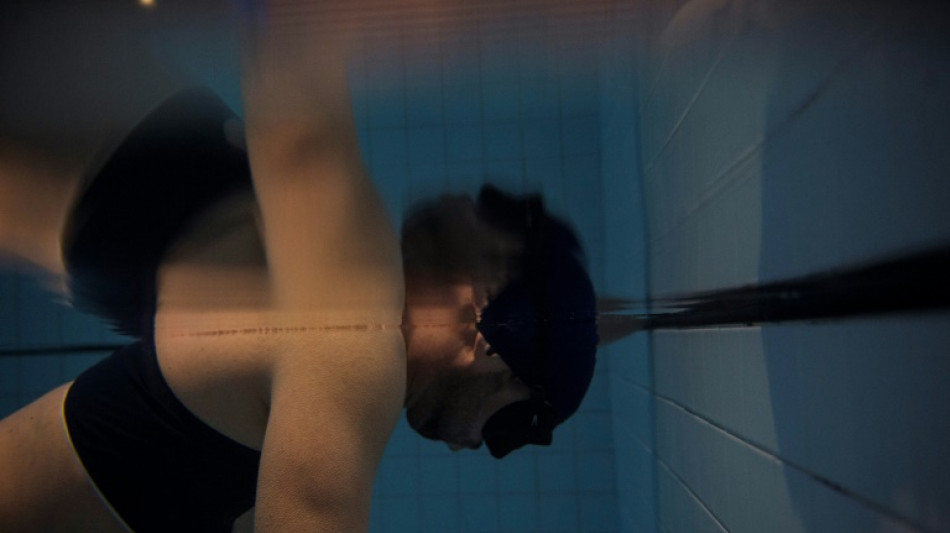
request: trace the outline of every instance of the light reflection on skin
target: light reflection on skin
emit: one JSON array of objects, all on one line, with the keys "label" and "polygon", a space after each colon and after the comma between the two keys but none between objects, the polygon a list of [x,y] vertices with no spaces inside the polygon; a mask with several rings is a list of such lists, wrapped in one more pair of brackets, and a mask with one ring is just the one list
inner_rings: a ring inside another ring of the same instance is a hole
[{"label": "light reflection on skin", "polygon": [[486,286],[478,283],[454,284],[443,290],[429,290],[407,295],[407,305],[403,329],[409,355],[409,377],[405,404],[407,420],[414,430],[427,439],[445,441],[451,450],[478,449],[482,444],[482,428],[487,420],[503,406],[530,397],[530,390],[516,378],[508,367],[477,330],[476,322],[488,300]]}]

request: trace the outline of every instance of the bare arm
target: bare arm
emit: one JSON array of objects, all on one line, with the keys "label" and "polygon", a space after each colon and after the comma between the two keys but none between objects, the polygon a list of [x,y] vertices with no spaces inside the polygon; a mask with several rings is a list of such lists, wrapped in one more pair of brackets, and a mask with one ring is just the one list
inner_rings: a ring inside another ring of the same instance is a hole
[{"label": "bare arm", "polygon": [[[275,368],[271,410],[263,449],[256,508],[256,527],[258,531],[367,531],[373,479],[387,440],[400,414],[405,380],[405,362],[401,336],[398,332],[378,331],[370,333],[343,332],[320,337],[319,341],[284,346],[286,355]],[[313,366],[311,350],[333,355]]]},{"label": "bare arm", "polygon": [[402,408],[406,369],[404,343],[398,326],[403,308],[403,281],[397,241],[382,205],[362,166],[346,83],[346,51],[341,42],[316,35],[303,42],[266,27],[255,29],[245,63],[244,92],[248,147],[255,190],[262,217],[273,306],[297,325],[336,324],[356,328],[281,336],[272,347],[270,407],[261,460],[255,516],[258,531],[366,531],[375,469]]},{"label": "bare arm", "polygon": [[[320,34],[297,37],[284,35],[280,29],[263,27],[255,29],[245,59],[244,94],[248,145],[255,190],[261,208],[271,280],[278,305],[285,308],[340,311],[360,306],[402,311],[402,275],[397,240],[384,208],[363,167],[348,92],[346,76],[346,43],[337,36],[322,38]],[[345,283],[326,283],[327,279],[346,279]],[[399,320],[399,316],[391,315],[385,321]]]}]

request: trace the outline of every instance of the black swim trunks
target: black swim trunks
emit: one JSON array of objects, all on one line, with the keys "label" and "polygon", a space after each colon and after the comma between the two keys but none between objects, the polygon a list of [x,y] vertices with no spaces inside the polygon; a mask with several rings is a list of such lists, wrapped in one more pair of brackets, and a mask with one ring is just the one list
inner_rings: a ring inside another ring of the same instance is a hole
[{"label": "black swim trunks", "polygon": [[157,269],[169,248],[195,218],[218,201],[235,193],[252,190],[251,174],[240,120],[219,98],[207,89],[196,88],[179,92],[152,111],[97,168],[92,169],[67,218],[61,245],[73,307],[105,319],[119,332],[141,339],[151,327]]},{"label": "black swim trunks", "polygon": [[64,417],[72,444],[94,485],[120,518],[135,532],[231,532],[233,520],[253,506],[260,453],[227,438],[198,419],[177,399],[161,374],[152,338],[157,291],[156,274],[163,257],[188,225],[207,208],[230,194],[252,188],[247,154],[232,133],[241,129],[235,115],[210,90],[196,89],[180,92],[151,112],[90,177],[70,213],[62,242],[73,306],[106,319],[120,332],[144,339],[118,351],[80,375],[69,389],[64,404]]},{"label": "black swim trunks", "polygon": [[79,376],[68,391],[64,404],[64,416],[70,440],[88,475],[102,496],[127,526],[137,533],[160,532],[230,532],[235,519],[254,505],[260,453],[221,434],[193,415],[175,396],[161,374],[153,344],[137,342],[116,352]]}]

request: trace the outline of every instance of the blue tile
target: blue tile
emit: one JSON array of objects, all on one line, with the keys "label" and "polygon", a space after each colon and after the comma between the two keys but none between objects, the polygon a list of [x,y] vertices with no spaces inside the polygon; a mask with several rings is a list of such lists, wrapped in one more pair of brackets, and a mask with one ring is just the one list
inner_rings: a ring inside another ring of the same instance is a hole
[{"label": "blue tile", "polygon": [[435,165],[445,165],[446,143],[445,131],[440,127],[416,127],[410,129],[408,134],[409,156],[409,160],[412,166],[420,164]]},{"label": "blue tile", "polygon": [[418,440],[419,454],[423,459],[430,456],[440,457],[441,456],[447,456],[453,453],[450,450],[444,442],[425,439],[420,436]]},{"label": "blue tile", "polygon": [[519,159],[522,157],[522,147],[520,126],[517,124],[487,124],[484,131],[485,152],[486,158],[490,160]]},{"label": "blue tile", "polygon": [[579,455],[577,462],[577,482],[579,491],[593,491],[608,492],[616,489],[615,471],[616,467],[614,453],[584,453]]},{"label": "blue tile", "polygon": [[614,494],[580,494],[580,530],[586,532],[609,533],[619,531],[617,499]]},{"label": "blue tile", "polygon": [[376,488],[381,496],[417,494],[419,487],[418,460],[414,457],[385,457],[380,465],[376,479]]},{"label": "blue tile", "polygon": [[555,453],[574,453],[577,449],[577,425],[576,421],[579,416],[575,414],[564,423],[557,427],[554,433],[554,439],[552,445],[547,447],[539,447],[534,449],[537,454],[541,455]]},{"label": "blue tile", "polygon": [[611,410],[611,388],[607,373],[600,370],[608,364],[607,359],[598,355],[597,370],[580,407],[578,412],[605,412]]},{"label": "blue tile", "polygon": [[18,397],[18,401],[20,406],[25,406],[32,403],[38,399],[49,391],[45,391],[35,390],[37,391],[22,390]]},{"label": "blue tile", "polygon": [[468,161],[474,161],[481,160],[483,156],[483,146],[482,125],[478,123],[472,124],[451,124],[446,127],[446,157],[449,162]]},{"label": "blue tile", "polygon": [[446,496],[434,495],[429,495],[422,499],[421,521],[422,528],[418,531],[437,533],[443,533],[449,531],[458,531],[460,525],[459,498],[455,495]]},{"label": "blue tile", "polygon": [[369,533],[385,533],[388,525],[383,514],[383,509],[382,502],[383,498],[379,497],[374,493],[371,500],[370,513]]},{"label": "blue tile", "polygon": [[440,192],[444,191],[449,183],[448,175],[445,170],[445,165],[437,163],[434,164],[422,163],[413,166],[409,173],[409,199],[414,201],[419,200],[431,200],[433,192]]},{"label": "blue tile", "polygon": [[483,84],[482,89],[483,118],[487,122],[515,123],[520,119],[521,107],[520,97],[517,85],[505,84],[501,85],[497,84]]},{"label": "blue tile", "polygon": [[499,516],[498,520],[499,530],[503,532],[520,533],[539,530],[538,511],[538,505],[537,496],[533,494],[503,494],[499,501]]},{"label": "blue tile", "polygon": [[11,274],[0,272],[0,347],[10,347],[17,344],[16,294],[18,289],[19,277]]},{"label": "blue tile", "polygon": [[369,165],[370,158],[372,151],[372,140],[371,129],[368,122],[357,124],[357,137],[361,158],[365,165]]},{"label": "blue tile", "polygon": [[477,191],[481,184],[485,182],[485,174],[484,165],[481,160],[473,160],[471,161],[459,161],[449,163],[446,168],[447,181],[452,184],[453,189]]},{"label": "blue tile", "polygon": [[[545,158],[528,158],[524,160],[525,170],[525,180],[529,185],[555,181],[559,181],[561,177],[562,167],[560,158],[556,156]],[[546,197],[545,200],[546,205],[550,205],[550,199]]]},{"label": "blue tile", "polygon": [[463,493],[490,493],[496,491],[498,488],[496,471],[493,458],[486,454],[467,454],[459,457],[459,490]]},{"label": "blue tile", "polygon": [[62,342],[62,307],[52,301],[50,294],[31,283],[21,282],[17,298],[18,304],[17,336],[20,346],[48,346]]},{"label": "blue tile", "polygon": [[408,172],[409,157],[408,152],[409,145],[408,134],[404,128],[375,128],[371,130],[372,142],[369,164],[374,175],[383,169],[393,169]]},{"label": "blue tile", "polygon": [[108,326],[104,326],[102,330],[102,338],[101,342],[105,344],[116,345],[128,345],[136,340],[126,335],[123,335],[112,330]]},{"label": "blue tile", "polygon": [[424,494],[434,494],[454,493],[459,491],[459,477],[458,466],[455,456],[449,456],[439,457],[437,456],[420,458],[421,480],[421,489]]},{"label": "blue tile", "polygon": [[401,417],[394,430],[387,444],[386,451],[386,456],[399,456],[412,455],[416,453],[418,449],[418,441],[420,437],[413,431],[404,417]]},{"label": "blue tile", "polygon": [[81,354],[65,356],[62,362],[62,376],[64,380],[74,380],[78,375],[91,366],[95,364],[108,355],[107,353],[101,353],[99,354]]},{"label": "blue tile", "polygon": [[547,532],[573,532],[579,529],[579,518],[577,506],[577,499],[576,495],[550,494],[542,493],[539,497],[538,509],[540,529]]},{"label": "blue tile", "polygon": [[17,411],[22,405],[17,396],[0,395],[0,419],[4,418]]},{"label": "blue tile", "polygon": [[560,157],[561,151],[561,143],[560,130],[557,120],[552,119],[550,120],[536,120],[526,121],[524,125],[524,154],[526,158],[555,158]]},{"label": "blue tile", "polygon": [[709,513],[683,485],[666,470],[662,470],[660,477],[660,492],[661,502],[659,519],[666,530],[672,532],[722,533],[726,531],[720,527]]},{"label": "blue tile", "polygon": [[16,395],[19,391],[19,377],[20,371],[19,369],[21,357],[0,357],[0,395]]},{"label": "blue tile", "polygon": [[558,86],[556,80],[542,79],[522,84],[522,117],[526,120],[556,120],[560,117],[558,93]]},{"label": "blue tile", "polygon": [[576,77],[561,78],[560,87],[560,96],[561,112],[563,117],[586,116],[597,114],[599,103],[599,88],[596,78]]},{"label": "blue tile", "polygon": [[389,89],[385,91],[375,91],[371,93],[367,101],[367,114],[368,122],[371,128],[381,128],[404,127],[406,124],[405,92],[401,89]]},{"label": "blue tile", "polygon": [[[656,527],[656,510],[657,506],[656,483],[656,471],[657,465],[655,456],[637,443],[628,438],[628,444],[622,448],[626,451],[617,457],[617,468],[616,475],[618,486],[618,513],[623,531],[654,531]],[[622,443],[618,440],[618,450]]]},{"label": "blue tile", "polygon": [[405,531],[420,531],[421,526],[420,509],[420,503],[416,496],[388,496],[381,498],[380,511],[381,520],[385,523],[385,529],[388,531],[400,532]]},{"label": "blue tile", "polygon": [[536,475],[535,456],[523,448],[505,457],[503,464],[499,463],[497,469],[498,488],[501,493],[516,492],[533,492],[536,488]]},{"label": "blue tile", "polygon": [[565,155],[600,155],[600,123],[596,116],[566,117],[562,122],[563,151]]},{"label": "blue tile", "polygon": [[484,84],[495,84],[510,87],[517,87],[519,76],[518,54],[513,52],[512,44],[489,39],[482,42],[481,55],[481,76]]},{"label": "blue tile", "polygon": [[443,96],[441,87],[428,87],[421,89],[416,89],[409,92],[406,97],[406,118],[410,126],[442,124],[443,120]]},{"label": "blue tile", "polygon": [[499,530],[498,519],[498,496],[494,494],[486,495],[466,495],[461,500],[461,513],[462,531],[473,533],[485,533],[494,532]]},{"label": "blue tile", "polygon": [[646,387],[652,387],[652,371],[647,337],[644,333],[639,336],[635,335],[619,341],[616,346],[619,355],[611,361],[612,373],[633,384],[637,384]]},{"label": "blue tile", "polygon": [[601,180],[601,164],[599,156],[572,156],[563,158],[563,174],[565,183],[571,188],[571,192],[584,193],[571,195],[576,199],[572,203],[572,207],[576,207],[579,213],[588,214],[595,214],[600,213],[603,197],[598,186]]},{"label": "blue tile", "polygon": [[482,118],[482,108],[480,90],[478,85],[461,85],[446,87],[443,94],[444,100],[444,115],[446,124],[470,124],[479,123]]},{"label": "blue tile", "polygon": [[63,342],[69,344],[95,344],[101,342],[106,327],[100,319],[94,316],[82,313],[67,308],[63,310]]},{"label": "blue tile", "polygon": [[396,227],[400,227],[402,214],[407,205],[408,199],[407,195],[408,191],[407,183],[409,178],[408,169],[397,167],[388,167],[382,166],[371,168],[370,174],[377,191],[384,203],[392,220]]},{"label": "blue tile", "polygon": [[612,450],[613,435],[612,431],[611,416],[609,413],[579,413],[574,418],[575,425],[577,430],[577,446],[579,450],[590,451],[608,451]]},{"label": "blue tile", "polygon": [[576,460],[574,454],[550,453],[552,454],[539,454],[538,459],[538,471],[539,485],[538,489],[541,493],[552,492],[570,492],[577,489],[577,483]]},{"label": "blue tile", "polygon": [[523,161],[520,159],[487,159],[483,162],[485,179],[502,187],[507,191],[519,194],[523,192]]},{"label": "blue tile", "polygon": [[21,358],[19,369],[20,392],[32,395],[37,393],[43,394],[63,383],[62,374],[62,362],[60,356],[46,355],[39,355]]}]

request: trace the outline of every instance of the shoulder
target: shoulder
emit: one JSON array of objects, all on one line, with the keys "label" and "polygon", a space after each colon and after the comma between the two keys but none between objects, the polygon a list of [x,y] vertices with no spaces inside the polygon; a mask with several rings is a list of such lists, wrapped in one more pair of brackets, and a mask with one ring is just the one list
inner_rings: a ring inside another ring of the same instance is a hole
[{"label": "shoulder", "polygon": [[401,413],[406,379],[405,348],[400,330],[377,329],[328,331],[280,343],[274,358],[270,410],[264,442],[258,492],[258,521],[280,524],[323,524],[329,529],[361,529],[359,521],[368,516],[373,479],[387,441]]},{"label": "shoulder", "polygon": [[[376,401],[394,401],[401,406],[406,370],[406,361],[404,340],[398,326],[358,326],[310,325],[299,326],[296,332],[278,332],[279,339],[270,344],[272,379],[272,397],[276,402],[282,394],[290,394],[292,403],[323,400],[327,409],[333,409],[337,403],[345,402],[351,410],[370,400],[354,397],[359,394],[373,392]],[[312,409],[323,407],[311,404]]]}]

